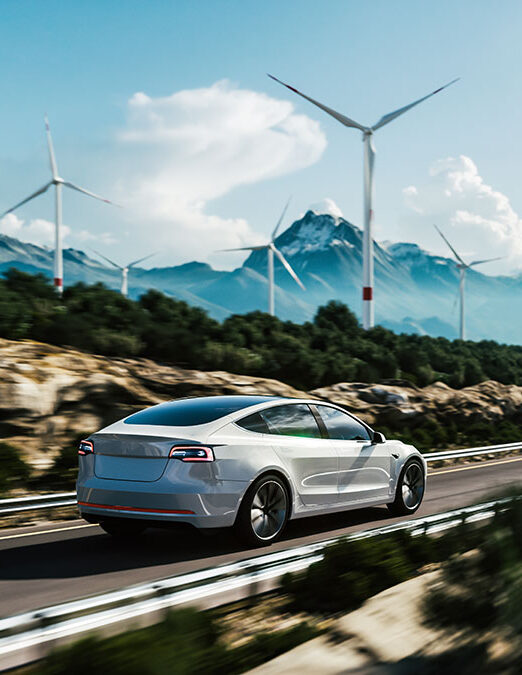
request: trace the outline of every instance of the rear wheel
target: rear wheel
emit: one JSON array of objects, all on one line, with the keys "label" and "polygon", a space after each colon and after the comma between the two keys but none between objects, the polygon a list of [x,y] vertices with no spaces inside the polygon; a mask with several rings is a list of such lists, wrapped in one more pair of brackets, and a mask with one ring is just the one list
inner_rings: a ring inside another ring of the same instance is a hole
[{"label": "rear wheel", "polygon": [[248,490],[240,506],[234,527],[237,535],[247,544],[253,546],[266,546],[277,540],[282,533],[289,516],[289,495],[286,487],[280,478],[274,475],[268,475],[260,478]]},{"label": "rear wheel", "polygon": [[393,503],[387,505],[390,512],[394,515],[405,515],[413,513],[420,507],[424,495],[425,487],[425,481],[424,468],[420,460],[414,458],[408,461],[402,470],[397,485],[395,499]]},{"label": "rear wheel", "polygon": [[123,539],[138,535],[142,533],[146,529],[146,525],[142,522],[130,519],[106,519],[99,522],[100,527],[107,533],[113,537]]}]

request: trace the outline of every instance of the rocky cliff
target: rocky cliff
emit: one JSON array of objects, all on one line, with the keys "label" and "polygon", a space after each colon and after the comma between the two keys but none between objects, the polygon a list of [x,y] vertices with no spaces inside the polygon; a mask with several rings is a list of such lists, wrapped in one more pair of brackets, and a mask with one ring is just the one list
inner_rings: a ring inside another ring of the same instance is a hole
[{"label": "rocky cliff", "polygon": [[350,383],[340,383],[327,387],[317,389],[310,393],[318,398],[325,398],[347,407],[371,425],[382,424],[395,426],[399,423],[427,417],[441,421],[450,420],[460,424],[483,421],[495,422],[505,418],[520,421],[522,417],[522,387],[514,385],[505,385],[491,380],[469,387],[458,390],[453,389],[442,382],[436,382],[422,389],[405,380],[389,380],[382,384]]},{"label": "rocky cliff", "polygon": [[35,342],[0,340],[0,440],[7,441],[20,450],[24,459],[39,467],[47,466],[60,450],[85,435],[139,409],[170,399],[189,395],[242,394],[258,393],[298,397],[304,393],[277,381],[260,378],[240,376],[224,372],[203,372],[162,365],[145,359],[113,359]]},{"label": "rocky cliff", "polygon": [[203,372],[159,364],[145,359],[121,359],[98,356],[30,341],[14,341],[0,340],[0,441],[7,441],[18,449],[24,458],[36,468],[48,467],[60,451],[68,446],[74,447],[79,438],[136,410],[166,400],[182,396],[244,393],[270,394],[285,396],[309,396],[326,399],[345,405],[372,425],[399,428],[402,423],[431,418],[441,421],[453,420],[457,422],[484,420],[494,421],[504,419],[522,420],[522,387],[488,381],[466,389],[454,390],[438,382],[421,389],[405,381],[389,381],[383,384],[341,383],[306,393],[274,380],[236,375],[226,372]]}]

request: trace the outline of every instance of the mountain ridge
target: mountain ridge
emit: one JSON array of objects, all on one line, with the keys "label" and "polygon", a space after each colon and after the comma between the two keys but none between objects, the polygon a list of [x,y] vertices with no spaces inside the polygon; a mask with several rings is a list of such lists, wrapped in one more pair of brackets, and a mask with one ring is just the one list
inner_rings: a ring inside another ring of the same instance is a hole
[{"label": "mountain ridge", "polygon": [[[362,230],[345,219],[309,210],[279,235],[275,242],[304,283],[306,290],[302,292],[277,259],[275,260],[276,312],[280,318],[300,322],[310,320],[318,307],[331,300],[340,300],[359,316],[361,311],[360,288],[362,269]],[[412,242],[375,242],[375,280],[376,322],[395,331],[456,338],[457,313],[455,304],[459,272],[453,259],[431,254]],[[129,293],[134,299],[151,287],[192,305],[201,307],[220,320],[231,314],[258,310],[267,311],[267,260],[265,251],[253,251],[240,266],[231,271],[216,270],[206,262],[192,261],[175,266],[132,269],[129,276]],[[521,343],[522,321],[522,276],[487,276],[473,269],[466,274],[467,332],[470,339],[494,339],[501,342]],[[27,272],[52,276],[53,250],[0,234],[0,275],[12,266]],[[101,282],[114,289],[121,287],[119,273],[77,249],[64,249],[65,285],[78,282],[90,283]]]}]

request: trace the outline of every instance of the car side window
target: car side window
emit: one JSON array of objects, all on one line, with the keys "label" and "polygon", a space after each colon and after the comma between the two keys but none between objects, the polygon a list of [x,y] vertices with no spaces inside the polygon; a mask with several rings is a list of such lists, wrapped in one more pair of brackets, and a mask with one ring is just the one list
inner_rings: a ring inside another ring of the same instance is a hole
[{"label": "car side window", "polygon": [[321,438],[321,433],[315,418],[307,404],[288,404],[269,408],[260,412],[266,423],[271,434],[308,438]]},{"label": "car side window", "polygon": [[320,415],[323,420],[330,438],[341,440],[371,440],[370,434],[367,428],[349,415],[337,409],[321,405],[317,405],[316,407]]},{"label": "car side window", "polygon": [[264,419],[263,419],[259,413],[254,413],[236,422],[237,425],[249,431],[266,434],[270,433],[268,426]]}]

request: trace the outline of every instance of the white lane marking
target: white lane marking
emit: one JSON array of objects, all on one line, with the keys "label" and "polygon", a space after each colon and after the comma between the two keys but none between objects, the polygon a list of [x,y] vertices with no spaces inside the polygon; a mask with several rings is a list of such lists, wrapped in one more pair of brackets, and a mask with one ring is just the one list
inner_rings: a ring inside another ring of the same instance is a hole
[{"label": "white lane marking", "polygon": [[58,528],[27,533],[17,534],[0,537],[0,541],[5,540],[26,537],[35,536],[53,533],[79,529],[98,526],[95,524],[90,524],[85,524],[74,526]]},{"label": "white lane marking", "polygon": [[480,468],[484,468],[521,461],[522,461],[522,457],[518,457],[518,458],[506,460],[496,461],[498,462],[478,463],[473,465],[452,469],[437,471],[428,473],[428,477],[438,475],[449,473],[474,469]]}]

